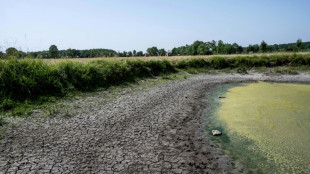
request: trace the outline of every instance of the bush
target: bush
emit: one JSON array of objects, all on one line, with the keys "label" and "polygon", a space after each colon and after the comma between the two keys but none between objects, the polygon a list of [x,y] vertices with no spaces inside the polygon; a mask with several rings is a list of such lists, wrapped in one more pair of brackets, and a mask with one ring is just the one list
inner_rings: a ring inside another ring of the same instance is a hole
[{"label": "bush", "polygon": [[216,57],[208,59],[194,58],[196,59],[181,60],[174,65],[166,60],[153,60],[149,61],[133,60],[109,61],[98,60],[87,63],[73,62],[64,62],[54,65],[46,63],[42,61],[34,60],[19,60],[13,59],[0,61],[0,109],[4,110],[14,108],[16,103],[31,99],[40,100],[44,96],[61,96],[72,90],[78,90],[82,91],[95,89],[99,87],[103,87],[133,80],[138,77],[145,77],[163,74],[168,74],[176,71],[175,68],[184,69],[193,72],[200,72],[208,68],[218,69],[231,68],[237,68],[238,72],[245,73],[247,68],[267,66],[266,67],[310,65],[310,55],[298,54],[291,55],[279,55],[256,57],[236,57],[230,58]]},{"label": "bush", "polygon": [[260,67],[264,66],[269,67],[284,66],[288,66],[292,65],[293,66],[310,65],[310,55],[298,55],[295,54],[291,55],[281,55],[263,56],[259,57],[255,56],[251,57],[239,56],[231,58],[216,57],[205,60],[206,59],[201,59],[197,58],[188,60],[182,60],[178,62],[177,61],[176,67],[180,69],[201,68],[211,68],[215,69],[234,68],[243,68]]},{"label": "bush", "polygon": [[171,64],[170,62],[166,60],[160,61],[151,60],[151,61],[146,62],[146,65],[150,68],[151,74],[155,75],[159,75],[161,73],[165,73],[174,72],[175,70],[175,69]]},{"label": "bush", "polygon": [[229,64],[227,63],[228,61],[229,60],[222,57],[214,57],[216,58],[212,58],[208,60],[211,67],[217,69],[227,68]]},{"label": "bush", "polygon": [[23,101],[29,98],[38,99],[43,96],[62,95],[72,90],[82,90],[80,91],[91,90],[100,87],[105,87],[110,85],[122,83],[122,82],[132,80],[137,77],[144,77],[152,75],[158,75],[161,73],[167,73],[174,72],[175,68],[167,60],[159,61],[95,61],[87,63],[71,62],[64,62],[54,65],[48,64],[42,61],[34,60],[20,60],[12,59],[7,61],[0,61],[0,85],[1,89],[0,94],[0,109],[4,110],[13,108],[15,101]]},{"label": "bush", "polygon": [[15,106],[15,102],[11,101],[13,100],[7,99],[5,98],[0,105],[0,108],[2,108],[6,110],[11,109]]}]

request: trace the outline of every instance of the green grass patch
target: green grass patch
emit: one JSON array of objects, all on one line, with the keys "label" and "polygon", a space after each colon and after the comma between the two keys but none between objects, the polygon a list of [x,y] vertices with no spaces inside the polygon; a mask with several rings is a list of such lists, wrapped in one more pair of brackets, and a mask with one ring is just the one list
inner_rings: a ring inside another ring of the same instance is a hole
[{"label": "green grass patch", "polygon": [[285,69],[280,68],[272,70],[279,73],[296,74],[298,67],[304,67],[303,70],[309,70],[310,58],[310,54],[293,54],[291,55],[266,55],[259,57],[255,56],[249,57],[242,56],[229,58],[219,57],[215,57],[208,59],[196,58],[170,62],[166,60],[151,60],[147,61],[135,60],[103,60],[91,61],[86,63],[67,61],[69,62],[61,62],[57,64],[51,64],[38,60],[23,59],[23,60],[12,59],[0,61],[0,111],[12,110],[17,115],[31,114],[29,110],[18,108],[22,105],[29,107],[34,104],[39,105],[43,103],[56,101],[58,98],[62,98],[70,93],[88,91],[92,91],[101,88],[107,88],[111,86],[118,86],[125,83],[132,82],[142,78],[158,76],[166,80],[175,79],[172,75],[176,72],[184,71],[191,74],[206,73],[211,73],[219,70],[225,72],[230,72],[234,70],[239,73],[246,74],[248,69],[253,68],[265,67],[269,68],[286,66],[291,68]]},{"label": "green grass patch", "polygon": [[160,75],[162,73],[168,74],[175,71],[174,67],[166,60],[160,61],[117,61],[95,61],[87,63],[71,62],[63,62],[55,65],[36,60],[21,60],[12,59],[5,61],[0,61],[0,85],[1,89],[0,94],[0,110],[7,110],[15,108],[20,103],[26,103],[30,101],[43,102],[49,101],[52,98],[61,97],[71,91],[90,91],[102,87],[107,87],[111,85],[118,85],[125,82],[133,81],[137,78]]},{"label": "green grass patch", "polygon": [[291,55],[269,55],[271,56],[266,55],[258,57],[259,56],[240,56],[230,58],[216,57],[208,59],[197,58],[186,60],[182,60],[178,62],[176,62],[176,67],[181,69],[196,68],[222,69],[227,68],[241,68],[264,67],[269,67],[286,66],[290,66],[294,67],[299,66],[309,66],[310,64],[310,55],[308,54],[293,54]]}]

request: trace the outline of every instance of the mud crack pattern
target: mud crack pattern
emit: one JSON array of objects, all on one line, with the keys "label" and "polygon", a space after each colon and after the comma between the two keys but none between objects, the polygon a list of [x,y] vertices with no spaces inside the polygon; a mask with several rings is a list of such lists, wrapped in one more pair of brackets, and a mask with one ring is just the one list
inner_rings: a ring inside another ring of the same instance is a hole
[{"label": "mud crack pattern", "polygon": [[[82,111],[73,117],[69,118],[56,117],[43,119],[39,121],[29,121],[17,127],[10,128],[7,132],[8,136],[1,140],[0,149],[0,173],[238,173],[231,161],[230,157],[225,155],[209,141],[205,128],[206,115],[204,111],[208,106],[200,100],[212,89],[223,83],[257,80],[297,81],[306,82],[310,81],[309,75],[272,77],[260,75],[225,75],[209,76],[203,75],[180,81],[174,81],[139,92],[122,95],[115,101],[104,105],[99,108],[87,108],[83,107],[76,109]],[[92,100],[96,100],[95,96]]]}]

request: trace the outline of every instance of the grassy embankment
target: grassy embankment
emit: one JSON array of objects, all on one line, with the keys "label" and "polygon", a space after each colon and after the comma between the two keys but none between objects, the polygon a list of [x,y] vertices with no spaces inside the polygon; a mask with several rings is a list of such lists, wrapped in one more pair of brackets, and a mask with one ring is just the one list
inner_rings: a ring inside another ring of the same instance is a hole
[{"label": "grassy embankment", "polygon": [[[54,64],[57,63],[70,61],[79,62],[87,62],[97,60],[140,60],[144,61],[157,60],[167,60],[171,62],[175,62],[178,61],[191,59],[196,58],[208,59],[216,57],[230,58],[237,57],[250,57],[257,56],[255,57],[270,56],[289,56],[295,54],[294,52],[277,52],[273,53],[262,53],[242,54],[236,54],[224,55],[226,54],[220,55],[206,55],[186,56],[168,56],[170,57],[164,56],[160,56],[140,57],[107,57],[87,58],[67,58],[47,59],[40,59],[46,62]],[[300,52],[297,54],[310,54],[310,52]]]},{"label": "grassy embankment", "polygon": [[[90,91],[95,89],[112,85],[118,85],[124,82],[136,81],[138,79],[160,75],[165,76],[168,74],[184,70],[190,72],[199,72],[212,69],[231,69],[236,70],[241,73],[245,73],[247,69],[255,67],[279,67],[284,66],[295,67],[304,66],[309,67],[310,63],[310,54],[288,54],[284,55],[280,55],[248,56],[227,57],[197,58],[166,61],[168,60],[149,60],[145,61],[124,59],[120,60],[99,60],[87,62],[76,62],[68,61],[56,63],[50,63],[38,60],[8,60],[0,61],[0,111],[10,110],[20,105],[25,105],[36,103],[43,103],[65,95],[71,92],[78,91]],[[0,125],[4,123],[3,118],[0,117]]]}]

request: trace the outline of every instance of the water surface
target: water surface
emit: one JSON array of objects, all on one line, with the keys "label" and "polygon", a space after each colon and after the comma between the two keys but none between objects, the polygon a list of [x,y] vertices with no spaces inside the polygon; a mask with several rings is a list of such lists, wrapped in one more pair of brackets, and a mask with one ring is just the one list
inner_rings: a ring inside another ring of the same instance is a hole
[{"label": "water surface", "polygon": [[310,173],[310,85],[300,84],[268,83],[262,82],[236,86],[229,89],[225,96],[227,97],[219,100],[220,105],[215,112],[215,120],[221,125],[223,130],[227,137],[228,141],[223,141],[227,145],[233,148],[240,157],[246,159],[247,163],[261,169],[262,172],[279,173]]}]

